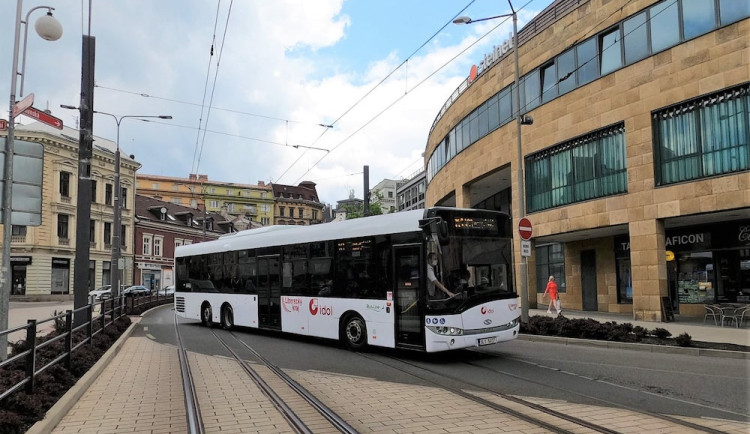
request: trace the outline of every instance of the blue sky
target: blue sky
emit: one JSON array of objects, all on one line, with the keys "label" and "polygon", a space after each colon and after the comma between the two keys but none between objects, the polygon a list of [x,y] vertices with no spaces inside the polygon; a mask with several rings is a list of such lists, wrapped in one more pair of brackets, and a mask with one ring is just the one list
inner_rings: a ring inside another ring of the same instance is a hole
[{"label": "blue sky", "polygon": [[[91,35],[97,38],[95,110],[121,115],[172,115],[174,120],[154,122],[122,121],[119,146],[143,165],[139,173],[183,177],[198,172],[212,180],[251,184],[261,181],[295,184],[303,180],[315,181],[322,201],[333,203],[348,196],[349,189],[362,198],[362,166],[370,166],[370,186],[385,178],[398,179],[419,171],[429,129],[440,107],[490,47],[508,38],[512,21],[495,20],[466,26],[448,25],[424,47],[413,53],[457,14],[478,18],[510,13],[507,2],[494,0],[235,0],[161,0],[93,0]],[[81,40],[88,18],[86,0],[24,0],[23,15],[38,5],[53,5],[65,32],[58,42],[42,41],[30,27],[27,54],[25,93],[34,92],[38,109],[49,108],[69,126],[76,127],[76,112],[59,108],[60,104],[79,105]],[[8,4],[0,16],[0,95],[4,96],[0,117],[7,119],[12,54],[15,5]],[[519,28],[551,2],[547,0],[513,2],[519,13]],[[94,134],[114,141],[117,134],[114,120],[97,114],[94,119]],[[364,99],[365,95],[412,54],[406,67],[401,67]],[[451,61],[454,57],[500,23],[501,27]],[[37,9],[30,17],[32,25],[46,11]],[[322,128],[318,123],[335,124],[333,129]],[[208,57],[213,40],[215,56]],[[26,125],[32,120],[19,117]]]}]

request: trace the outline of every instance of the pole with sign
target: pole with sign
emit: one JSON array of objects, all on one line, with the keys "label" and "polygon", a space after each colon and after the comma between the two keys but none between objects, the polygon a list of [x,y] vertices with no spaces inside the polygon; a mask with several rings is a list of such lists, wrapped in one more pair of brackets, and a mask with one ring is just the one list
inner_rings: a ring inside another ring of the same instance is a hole
[{"label": "pole with sign", "polygon": [[30,106],[21,113],[38,121],[46,124],[58,129],[63,130],[63,121],[60,119],[45,112]]},{"label": "pole with sign", "polygon": [[522,295],[522,302],[521,306],[522,310],[522,322],[528,322],[528,304],[529,302],[526,288],[527,282],[527,274],[526,258],[531,256],[531,246],[530,239],[532,235],[532,225],[529,219],[524,217],[519,220],[518,225],[518,229],[521,240],[520,249],[521,247],[522,271]]}]

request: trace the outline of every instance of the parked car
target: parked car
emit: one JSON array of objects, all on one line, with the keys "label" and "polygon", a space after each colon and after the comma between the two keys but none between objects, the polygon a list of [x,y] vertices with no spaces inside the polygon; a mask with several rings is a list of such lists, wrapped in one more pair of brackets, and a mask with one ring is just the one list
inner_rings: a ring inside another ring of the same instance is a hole
[{"label": "parked car", "polygon": [[173,295],[175,291],[175,286],[173,285],[169,285],[164,288],[160,289],[157,291],[157,295],[162,296],[166,296]]},{"label": "parked car", "polygon": [[138,285],[134,285],[124,290],[123,295],[130,297],[147,295],[151,295],[151,289],[144,286]]},{"label": "parked car", "polygon": [[108,299],[112,297],[111,285],[105,285],[98,288],[88,293],[89,298],[93,297],[94,301],[99,301]]}]

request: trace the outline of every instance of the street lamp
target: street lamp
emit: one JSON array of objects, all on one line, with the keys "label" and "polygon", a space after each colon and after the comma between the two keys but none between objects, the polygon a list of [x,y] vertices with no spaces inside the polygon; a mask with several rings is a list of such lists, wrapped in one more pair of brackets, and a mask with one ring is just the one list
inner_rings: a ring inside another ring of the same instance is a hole
[{"label": "street lamp", "polygon": [[[122,213],[120,195],[121,197],[120,172],[120,126],[122,121],[127,118],[137,118],[141,119],[146,118],[172,119],[172,116],[166,115],[127,115],[119,116],[109,113],[97,111],[92,111],[96,114],[101,114],[110,116],[115,120],[117,127],[117,133],[115,159],[115,183],[114,208],[114,215],[112,241],[112,248],[111,261],[115,271],[112,282],[113,296],[120,296],[120,269],[119,265],[121,254],[121,215]],[[62,108],[78,110],[78,107],[67,105],[61,105]]]},{"label": "street lamp", "polygon": [[[522,124],[529,125],[533,123],[533,118],[530,116],[522,116],[520,104],[520,89],[518,44],[517,31],[517,14],[510,0],[508,2],[512,12],[509,14],[504,14],[491,17],[473,20],[466,16],[459,17],[453,21],[456,24],[466,24],[504,17],[512,17],[513,25],[513,45],[515,69],[514,73],[515,97],[517,132],[517,172],[519,221],[525,216],[524,177],[521,129]],[[521,319],[523,323],[528,323],[528,291],[527,284],[528,276],[526,256],[521,255],[521,297],[522,301],[521,306]]]},{"label": "street lamp", "polygon": [[[11,251],[12,225],[12,192],[13,170],[14,140],[14,107],[16,103],[17,76],[21,74],[21,95],[23,91],[23,79],[25,75],[26,41],[29,15],[36,9],[47,8],[49,13],[38,20],[35,25],[36,32],[44,39],[52,41],[59,39],[62,34],[62,26],[52,15],[53,7],[45,6],[40,6],[33,8],[27,13],[25,22],[22,18],[22,0],[18,0],[16,13],[10,94],[7,128],[8,132],[5,145],[3,200],[2,206],[3,214],[2,221],[3,225],[2,274],[0,281],[0,330],[7,330],[8,322],[9,296],[12,282],[10,261]],[[20,32],[22,24],[26,25],[24,34],[23,55],[23,68],[19,74],[18,65],[20,46]],[[0,341],[0,360],[5,360],[7,356],[7,336],[1,336]]]}]

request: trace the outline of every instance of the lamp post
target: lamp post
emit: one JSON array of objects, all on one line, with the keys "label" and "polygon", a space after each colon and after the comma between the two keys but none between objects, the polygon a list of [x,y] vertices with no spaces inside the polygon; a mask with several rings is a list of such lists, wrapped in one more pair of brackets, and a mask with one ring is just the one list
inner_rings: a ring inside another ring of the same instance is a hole
[{"label": "lamp post", "polygon": [[[121,256],[121,223],[122,213],[120,196],[122,192],[120,182],[120,126],[122,121],[127,118],[137,118],[141,119],[146,118],[173,119],[170,115],[127,115],[119,116],[109,113],[98,111],[94,111],[95,114],[101,114],[109,116],[115,120],[117,127],[117,133],[115,159],[115,179],[114,210],[111,263],[115,270],[112,282],[113,294],[115,297],[120,295],[120,268],[119,264]],[[67,105],[61,105],[62,108],[79,110],[78,107]]]},{"label": "lamp post", "polygon": [[[25,22],[21,18],[23,0],[18,0],[16,12],[9,107],[8,132],[5,147],[3,202],[2,206],[3,214],[2,218],[3,228],[2,273],[0,280],[0,331],[8,328],[8,318],[9,300],[12,282],[10,259],[11,253],[12,223],[12,192],[13,170],[14,140],[14,118],[13,111],[16,101],[17,76],[21,74],[21,95],[23,91],[23,78],[25,74],[26,42],[29,15],[36,9],[47,8],[48,14],[40,18],[35,25],[36,32],[45,40],[54,41],[60,38],[62,34],[62,26],[52,15],[53,7],[45,6],[40,6],[33,8],[27,13]],[[26,25],[24,34],[23,55],[23,68],[19,74],[18,67],[20,44],[20,32],[22,23]],[[0,341],[0,360],[5,360],[7,356],[7,336],[1,336]]]},{"label": "lamp post", "polygon": [[[456,24],[468,24],[493,19],[507,17],[512,17],[513,27],[513,47],[515,68],[514,73],[514,84],[516,89],[514,99],[516,110],[515,114],[517,127],[517,179],[519,220],[525,217],[525,203],[523,159],[521,129],[521,125],[529,125],[533,123],[533,117],[521,115],[520,98],[520,80],[517,29],[517,14],[510,0],[507,0],[512,12],[509,14],[504,14],[491,17],[473,20],[470,17],[464,16],[459,17],[453,21]],[[522,301],[521,306],[521,322],[528,323],[528,273],[526,256],[521,255],[520,297]]]}]

